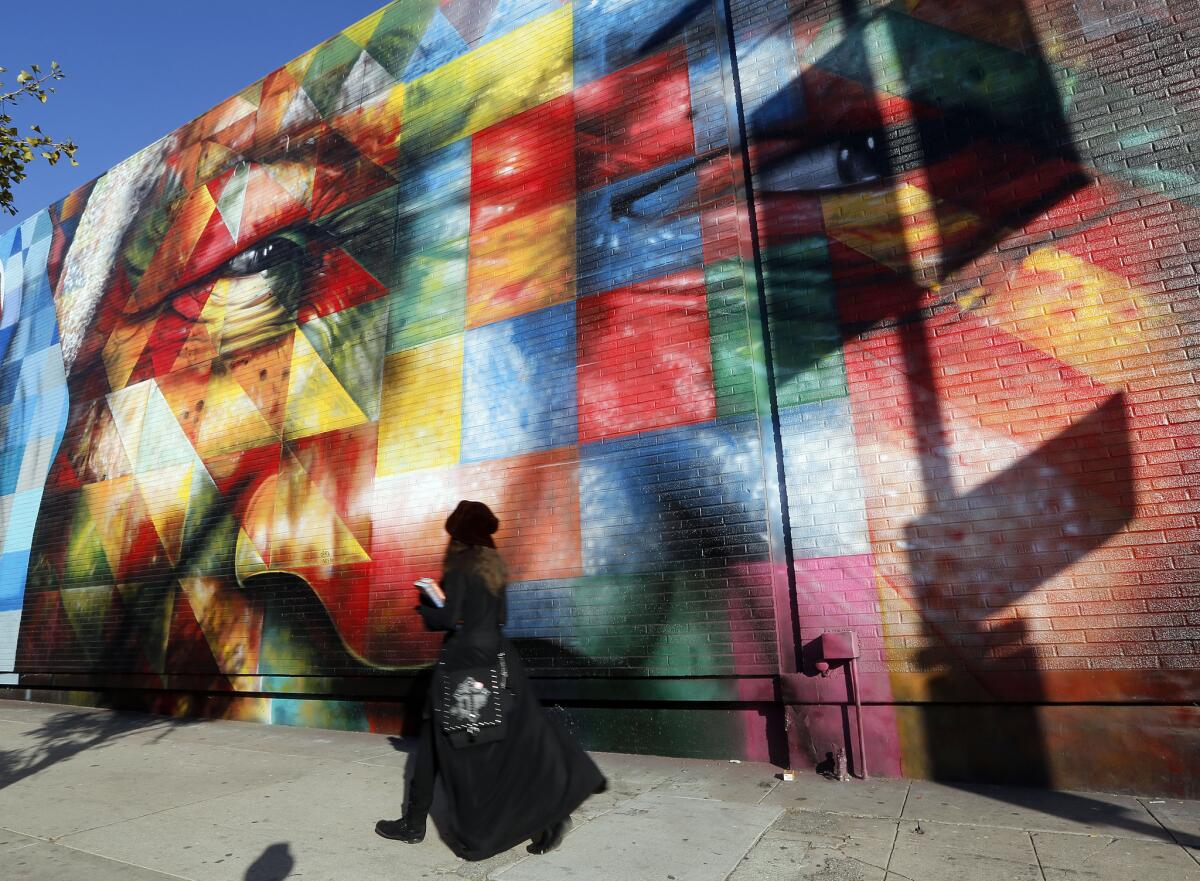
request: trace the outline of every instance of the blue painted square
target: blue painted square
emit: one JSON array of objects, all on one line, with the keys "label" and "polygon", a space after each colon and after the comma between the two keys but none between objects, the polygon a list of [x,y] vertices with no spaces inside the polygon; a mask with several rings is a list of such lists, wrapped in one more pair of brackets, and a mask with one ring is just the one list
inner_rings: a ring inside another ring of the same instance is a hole
[{"label": "blue painted square", "polygon": [[30,550],[0,554],[0,611],[21,610],[30,555]]},{"label": "blue painted square", "polygon": [[19,393],[14,395],[7,412],[6,423],[0,427],[0,437],[6,446],[23,446],[32,435],[31,422],[36,414],[37,404],[37,398],[31,399],[22,388]]},{"label": "blue painted square", "polygon": [[15,334],[15,323],[2,326],[0,326],[0,362],[5,361],[10,348],[10,344]]},{"label": "blue painted square", "polygon": [[573,444],[577,439],[575,311],[572,302],[467,331],[465,337],[462,442],[462,461],[480,461]]},{"label": "blue painted square", "polygon": [[403,74],[403,81],[407,83],[438,68],[469,51],[469,46],[458,32],[449,22],[441,11],[436,10],[421,40],[414,51]]},{"label": "blue painted square", "polygon": [[65,373],[60,346],[52,345],[41,349],[22,359],[18,384],[20,390],[14,401],[23,396],[28,401],[27,408],[30,437],[60,437],[65,427],[69,405]]},{"label": "blue painted square", "polygon": [[688,61],[689,90],[692,114],[692,125],[695,138],[695,150],[697,154],[704,154],[711,150],[726,148],[729,140],[728,113],[721,63],[714,38]]},{"label": "blue painted square", "polygon": [[0,235],[0,256],[10,257],[22,250],[22,242],[21,227],[17,226]]},{"label": "blue painted square", "polygon": [[684,32],[698,17],[712,21],[712,4],[706,0],[689,0],[679,3],[666,3],[659,0],[585,0],[576,4],[574,10],[574,62],[575,86],[579,87],[661,51],[681,39]]},{"label": "blue painted square", "polygon": [[57,317],[52,304],[43,307],[32,314],[27,310],[17,327],[17,331],[10,345],[9,359],[24,358],[54,345],[59,341]]},{"label": "blue painted square", "polygon": [[586,445],[580,449],[580,510],[583,566],[586,575],[627,574],[687,569],[693,571],[768,560],[764,475],[757,421],[745,416]]},{"label": "blue painted square", "polygon": [[577,201],[577,290],[580,295],[604,291],[700,265],[703,257],[694,159],[686,159],[582,195]]},{"label": "blue painted square", "polygon": [[3,310],[0,314],[0,326],[6,327],[15,325],[19,321],[22,305],[25,264],[22,254],[18,254],[3,261],[0,283],[3,291]]},{"label": "blue painted square", "polygon": [[44,308],[48,306],[53,307],[53,296],[47,270],[51,239],[45,239],[29,247],[25,256],[23,288],[23,310],[32,310]]},{"label": "blue painted square", "polygon": [[461,193],[469,190],[472,146],[469,138],[462,138],[430,153],[409,159],[404,165],[400,186],[400,211],[419,211],[435,207],[447,193]]},{"label": "blue painted square", "polygon": [[44,209],[26,219],[21,225],[24,248],[30,248],[35,244],[50,237],[53,231],[52,219],[48,210]]},{"label": "blue painted square", "polygon": [[11,404],[15,398],[22,365],[22,360],[13,358],[0,365],[0,406]]},{"label": "blue painted square", "polygon": [[835,398],[780,410],[780,424],[784,468],[788,489],[788,509],[794,555],[799,558],[838,556],[869,553],[864,487],[857,466],[858,452],[848,398]]},{"label": "blue painted square", "polygon": [[0,496],[14,493],[17,485],[26,444],[25,439],[10,439],[0,451]]},{"label": "blue painted square", "polygon": [[744,102],[743,109],[752,132],[760,134],[790,129],[789,134],[804,121],[804,105],[800,68],[790,31],[782,28],[780,31],[748,42],[746,46],[739,48],[739,66],[743,74],[741,81]]},{"label": "blue painted square", "polygon": [[44,490],[40,488],[16,493],[13,498],[6,531],[3,537],[3,546],[0,552],[6,556],[12,554],[23,553],[27,556],[30,549]]},{"label": "blue painted square", "polygon": [[488,42],[561,8],[561,0],[500,0],[482,36],[482,42]]},{"label": "blue painted square", "polygon": [[563,646],[571,646],[575,640],[574,608],[573,595],[577,585],[574,579],[562,579],[513,583],[506,588],[507,618],[505,634],[511,638],[548,640]]},{"label": "blue painted square", "polygon": [[470,228],[470,197],[471,139],[463,138],[432,153],[408,160],[399,172],[403,182],[399,185],[398,220],[398,252],[401,257],[421,252],[467,236]]}]

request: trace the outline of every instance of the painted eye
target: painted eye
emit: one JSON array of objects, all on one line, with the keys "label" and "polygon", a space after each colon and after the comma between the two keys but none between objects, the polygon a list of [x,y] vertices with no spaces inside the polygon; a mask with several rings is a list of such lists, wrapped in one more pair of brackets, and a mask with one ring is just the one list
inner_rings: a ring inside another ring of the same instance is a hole
[{"label": "painted eye", "polygon": [[844,138],[839,141],[837,147],[837,170],[839,182],[842,186],[852,186],[877,180],[886,174],[886,157],[883,150],[882,138],[874,133],[865,133]]},{"label": "painted eye", "polygon": [[773,191],[833,191],[851,188],[878,181],[890,175],[885,143],[882,131],[870,131],[843,135],[835,140],[781,153],[771,159],[760,169],[757,182],[763,189]]},{"label": "painted eye", "polygon": [[229,260],[218,270],[218,274],[225,276],[247,276],[257,274],[286,263],[303,264],[308,260],[307,250],[290,236],[280,235],[262,241],[244,250]]}]

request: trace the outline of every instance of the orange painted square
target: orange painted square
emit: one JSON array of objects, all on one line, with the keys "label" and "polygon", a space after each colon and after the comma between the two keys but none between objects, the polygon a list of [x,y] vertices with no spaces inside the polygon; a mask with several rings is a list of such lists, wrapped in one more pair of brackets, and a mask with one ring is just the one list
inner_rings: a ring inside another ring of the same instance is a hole
[{"label": "orange painted square", "polygon": [[533,311],[573,299],[575,294],[575,206],[573,201],[539,210],[499,227],[471,233],[468,267],[467,308],[467,327],[474,327]]}]

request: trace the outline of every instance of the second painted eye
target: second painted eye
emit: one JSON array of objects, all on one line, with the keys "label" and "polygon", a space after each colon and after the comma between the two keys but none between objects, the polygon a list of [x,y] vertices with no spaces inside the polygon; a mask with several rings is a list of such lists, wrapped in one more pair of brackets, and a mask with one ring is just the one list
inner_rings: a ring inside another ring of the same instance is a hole
[{"label": "second painted eye", "polygon": [[239,253],[225,263],[217,272],[224,276],[247,276],[257,274],[286,263],[302,265],[308,261],[309,256],[298,234],[281,234],[261,241]]}]

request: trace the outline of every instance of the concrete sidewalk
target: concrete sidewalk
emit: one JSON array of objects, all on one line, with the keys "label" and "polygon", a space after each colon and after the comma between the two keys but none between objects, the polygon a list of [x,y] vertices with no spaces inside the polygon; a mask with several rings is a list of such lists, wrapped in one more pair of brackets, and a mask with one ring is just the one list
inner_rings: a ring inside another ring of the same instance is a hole
[{"label": "concrete sidewalk", "polygon": [[529,856],[522,847],[483,863],[460,862],[433,832],[418,846],[383,840],[372,833],[375,820],[400,814],[407,744],[386,736],[156,717],[0,700],[0,877],[6,881],[150,881],[174,878],[221,881],[448,879],[654,881],[855,881],[1068,881],[1200,881],[1200,802],[884,780],[838,784],[811,774],[783,783],[772,766],[609,754],[596,755],[611,782],[609,791],[586,802],[562,848],[547,856]]}]

